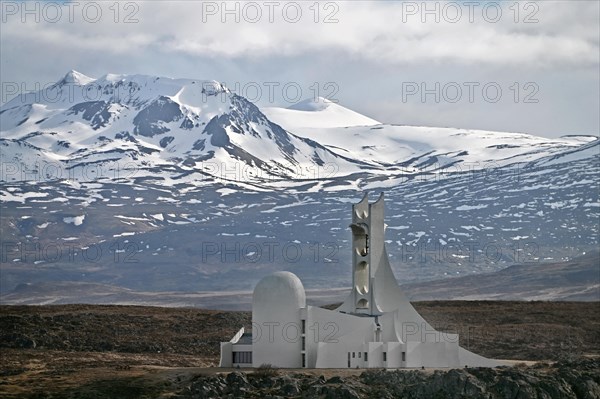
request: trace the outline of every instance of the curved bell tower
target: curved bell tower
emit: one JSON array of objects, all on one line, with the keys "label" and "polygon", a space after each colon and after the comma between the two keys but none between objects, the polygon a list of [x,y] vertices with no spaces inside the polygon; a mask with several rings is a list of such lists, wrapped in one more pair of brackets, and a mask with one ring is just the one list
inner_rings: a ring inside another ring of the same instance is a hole
[{"label": "curved bell tower", "polygon": [[353,281],[350,299],[341,310],[347,313],[352,313],[376,316],[382,314],[381,309],[377,306],[375,292],[377,288],[374,283],[374,278],[384,254],[384,205],[382,193],[376,202],[368,204],[368,195],[367,193],[359,203],[353,205],[352,212],[352,222],[350,226],[352,237],[352,271]]}]

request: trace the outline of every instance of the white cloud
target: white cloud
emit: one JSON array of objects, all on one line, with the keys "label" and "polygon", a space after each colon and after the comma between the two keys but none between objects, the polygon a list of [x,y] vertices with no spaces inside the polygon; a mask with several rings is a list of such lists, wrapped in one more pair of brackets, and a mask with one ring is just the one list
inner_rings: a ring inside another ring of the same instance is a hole
[{"label": "white cloud", "polygon": [[[598,2],[571,2],[503,3],[502,17],[494,24],[484,15],[485,1],[469,8],[465,2],[338,2],[320,3],[319,23],[314,22],[315,10],[313,2],[299,2],[303,15],[296,24],[288,22],[292,12],[284,13],[286,1],[273,8],[273,23],[269,22],[268,2],[256,2],[263,13],[259,23],[244,21],[244,15],[254,18],[253,9],[244,13],[244,2],[228,2],[230,11],[236,3],[241,22],[235,23],[235,15],[225,13],[222,2],[202,2],[138,1],[139,11],[134,15],[140,22],[131,24],[115,23],[110,3],[103,3],[103,18],[97,23],[86,22],[81,16],[72,23],[35,23],[30,19],[24,24],[15,16],[2,25],[3,41],[36,41],[63,49],[97,51],[112,55],[120,55],[152,49],[164,54],[175,52],[193,55],[219,57],[265,57],[282,54],[292,56],[307,54],[317,51],[341,51],[353,56],[395,63],[444,62],[521,65],[534,67],[598,65]],[[450,11],[444,12],[448,4],[460,5],[461,16],[458,20]],[[435,23],[436,15],[420,13],[424,3],[430,10],[437,5],[439,22]],[[326,16],[332,13],[338,23],[323,23]],[[208,16],[206,11],[211,3],[217,14]],[[522,21],[530,14],[538,23],[526,23]],[[408,13],[410,4],[419,9],[416,14]],[[514,4],[519,4],[519,16],[515,17]],[[521,4],[537,4],[536,8],[526,8]],[[125,11],[121,10],[120,18],[124,18]]]},{"label": "white cloud", "polygon": [[[3,61],[1,81],[6,82],[46,83],[57,80],[72,68],[95,77],[108,73],[136,73],[220,80],[231,84],[237,82],[300,82],[307,97],[314,82],[319,82],[322,92],[324,82],[334,82],[340,87],[335,97],[343,104],[382,121],[523,131],[554,136],[566,133],[598,133],[599,18],[599,1],[502,2],[502,17],[498,23],[486,22],[481,13],[484,1],[475,8],[474,23],[469,22],[467,8],[462,8],[463,16],[459,23],[435,22],[430,14],[427,23],[421,23],[421,15],[403,15],[407,4],[422,6],[423,2],[373,1],[320,2],[320,23],[314,23],[313,2],[302,2],[302,18],[295,24],[286,22],[281,13],[284,1],[270,24],[263,1],[263,20],[259,23],[235,22],[230,14],[227,23],[221,23],[221,15],[211,15],[203,23],[203,4],[216,4],[220,7],[223,2],[175,1],[150,1],[146,2],[120,2],[120,21],[133,9],[124,9],[124,4],[136,4],[138,24],[115,23],[111,2],[99,2],[104,12],[98,23],[88,23],[76,12],[74,22],[36,23],[30,18],[23,24],[20,16],[8,16],[0,26],[0,55]],[[503,101],[497,104],[460,102],[456,104],[418,103],[403,102],[400,88],[406,82],[499,82],[505,90]],[[540,85],[538,105],[508,103],[511,84],[532,81]],[[339,22],[328,24],[321,21],[333,10]],[[539,22],[527,24],[522,21],[533,10]],[[514,23],[514,5],[519,5],[519,23]],[[442,8],[454,2],[426,2]]]}]

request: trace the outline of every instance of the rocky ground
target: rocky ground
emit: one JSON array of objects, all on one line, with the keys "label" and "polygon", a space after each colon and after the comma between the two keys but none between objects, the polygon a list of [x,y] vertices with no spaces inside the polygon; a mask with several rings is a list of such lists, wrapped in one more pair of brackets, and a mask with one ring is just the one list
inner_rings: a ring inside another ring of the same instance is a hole
[{"label": "rocky ground", "polygon": [[435,328],[461,333],[461,345],[485,356],[521,361],[518,366],[497,369],[421,370],[386,372],[375,370],[261,370],[246,373],[216,368],[220,341],[227,340],[242,326],[250,327],[250,312],[225,312],[193,309],[122,306],[70,305],[58,306],[0,306],[0,398],[147,398],[262,397],[381,398],[395,397],[410,398],[599,398],[600,303],[552,302],[451,302],[421,302],[414,305]]},{"label": "rocky ground", "polygon": [[460,399],[464,398],[481,399],[496,399],[513,398],[525,399],[544,398],[600,398],[600,362],[597,358],[569,362],[561,362],[551,365],[543,363],[530,367],[506,367],[495,369],[483,368],[455,369],[447,371],[436,370],[432,372],[425,372],[418,370],[402,371],[368,370],[357,376],[342,377],[336,376],[329,378],[302,373],[278,375],[276,371],[272,373],[265,373],[260,370],[252,374],[234,372],[226,375],[208,376],[200,376],[175,397],[183,399],[202,398],[235,398],[239,397],[258,398],[306,398],[351,399],[370,398],[385,399],[389,398],[424,399]]}]

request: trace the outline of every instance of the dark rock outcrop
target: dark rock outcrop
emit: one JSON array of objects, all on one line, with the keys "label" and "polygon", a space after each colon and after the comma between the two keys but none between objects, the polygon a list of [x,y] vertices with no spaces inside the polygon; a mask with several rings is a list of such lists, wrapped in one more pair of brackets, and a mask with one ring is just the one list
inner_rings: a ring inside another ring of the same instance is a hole
[{"label": "dark rock outcrop", "polygon": [[270,377],[237,371],[226,375],[206,376],[197,376],[186,389],[178,394],[179,399],[224,398],[312,398],[337,399],[384,398],[429,399],[441,398],[446,399],[553,399],[557,398],[572,399],[600,399],[600,359],[581,359],[576,361],[559,362],[551,366],[543,364],[528,367],[474,368],[429,371],[407,370],[388,371],[384,370],[368,370],[357,376],[323,378],[301,373]]}]

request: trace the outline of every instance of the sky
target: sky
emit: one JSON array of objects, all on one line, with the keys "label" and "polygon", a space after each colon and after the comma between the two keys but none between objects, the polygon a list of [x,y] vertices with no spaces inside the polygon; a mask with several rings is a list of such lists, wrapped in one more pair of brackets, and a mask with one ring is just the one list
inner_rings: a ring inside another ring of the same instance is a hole
[{"label": "sky", "polygon": [[15,86],[26,92],[56,81],[72,69],[96,78],[108,73],[137,74],[217,80],[263,107],[289,106],[308,97],[323,96],[384,123],[522,132],[548,137],[576,134],[600,134],[600,10],[598,1],[298,1],[126,1],[26,2],[0,1],[0,80],[2,84],[1,104],[12,98]]}]

